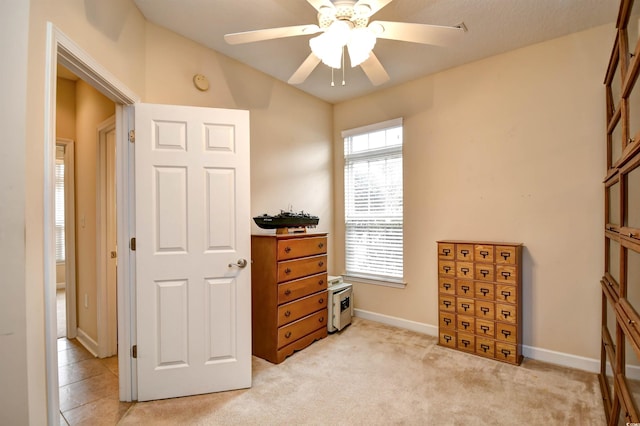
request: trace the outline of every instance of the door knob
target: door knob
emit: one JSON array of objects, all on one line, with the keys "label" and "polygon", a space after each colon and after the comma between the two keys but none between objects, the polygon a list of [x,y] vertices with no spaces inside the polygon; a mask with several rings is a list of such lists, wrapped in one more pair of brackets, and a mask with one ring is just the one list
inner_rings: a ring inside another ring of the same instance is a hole
[{"label": "door knob", "polygon": [[241,258],[235,263],[231,263],[227,266],[231,267],[235,267],[234,266],[241,268],[245,268],[247,265],[247,260]]}]

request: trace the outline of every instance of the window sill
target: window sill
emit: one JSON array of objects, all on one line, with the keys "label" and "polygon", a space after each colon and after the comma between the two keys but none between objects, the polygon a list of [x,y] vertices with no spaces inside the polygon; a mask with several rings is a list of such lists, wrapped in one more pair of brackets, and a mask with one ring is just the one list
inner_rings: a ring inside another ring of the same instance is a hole
[{"label": "window sill", "polygon": [[383,286],[404,289],[407,284],[404,280],[376,279],[363,277],[359,276],[345,274],[343,277],[345,282],[367,284]]}]

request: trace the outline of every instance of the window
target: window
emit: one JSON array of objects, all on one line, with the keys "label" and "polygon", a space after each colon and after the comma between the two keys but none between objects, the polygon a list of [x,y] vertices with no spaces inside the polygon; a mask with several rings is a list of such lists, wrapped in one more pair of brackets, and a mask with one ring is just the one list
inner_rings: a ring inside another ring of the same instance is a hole
[{"label": "window", "polygon": [[64,147],[58,145],[56,148],[55,175],[55,248],[56,262],[60,263],[65,261],[65,193],[64,195],[65,180]]},{"label": "window", "polygon": [[347,276],[400,284],[403,280],[403,166],[402,149],[403,145],[402,118],[343,132],[345,163],[345,236],[346,272]]}]

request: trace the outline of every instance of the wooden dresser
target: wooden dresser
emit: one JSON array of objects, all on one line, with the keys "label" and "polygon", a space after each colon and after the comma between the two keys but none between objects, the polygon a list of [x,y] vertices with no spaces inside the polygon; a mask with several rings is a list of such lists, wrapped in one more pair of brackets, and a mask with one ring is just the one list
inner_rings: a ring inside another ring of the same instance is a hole
[{"label": "wooden dresser", "polygon": [[302,349],[317,340],[327,336],[327,233],[311,234],[302,233],[298,234],[252,235],[252,336],[253,354],[274,363],[280,363],[295,351]]},{"label": "wooden dresser", "polygon": [[439,344],[448,347],[513,364],[519,365],[522,359],[522,309],[521,304],[522,244],[463,241],[438,241],[438,283],[439,323]]}]

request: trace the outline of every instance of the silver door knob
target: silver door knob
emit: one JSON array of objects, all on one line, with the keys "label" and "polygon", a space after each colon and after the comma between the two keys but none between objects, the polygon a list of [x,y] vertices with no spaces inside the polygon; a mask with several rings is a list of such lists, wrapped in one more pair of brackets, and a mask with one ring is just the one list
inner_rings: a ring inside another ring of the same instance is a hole
[{"label": "silver door knob", "polygon": [[235,263],[231,263],[227,266],[231,267],[235,267],[244,268],[247,266],[247,260],[241,258]]}]

